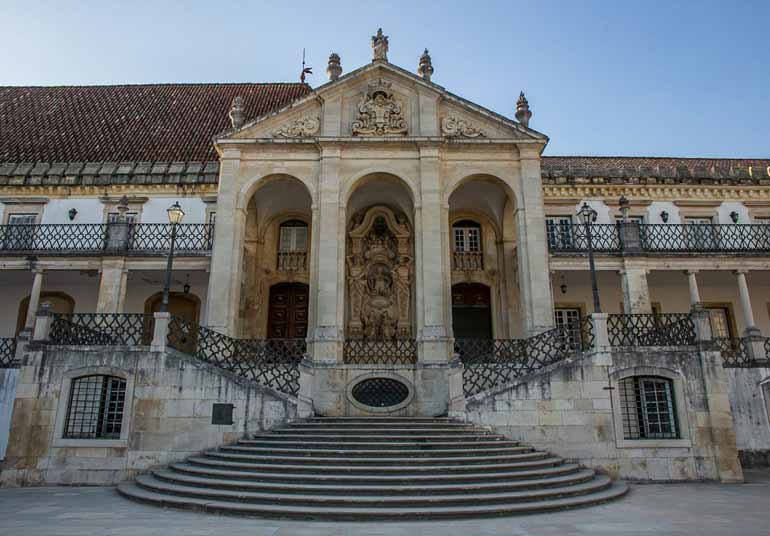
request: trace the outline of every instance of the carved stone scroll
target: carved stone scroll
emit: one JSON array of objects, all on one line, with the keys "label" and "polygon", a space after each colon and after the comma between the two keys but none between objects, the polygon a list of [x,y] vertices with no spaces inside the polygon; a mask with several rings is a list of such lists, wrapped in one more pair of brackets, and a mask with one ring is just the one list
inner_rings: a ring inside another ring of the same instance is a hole
[{"label": "carved stone scroll", "polygon": [[464,119],[451,116],[445,116],[441,122],[441,130],[444,135],[450,137],[467,137],[469,138],[484,137],[484,133],[474,124]]},{"label": "carved stone scroll", "polygon": [[313,137],[319,132],[320,124],[320,119],[317,117],[302,117],[284,125],[272,133],[274,137],[293,138]]}]

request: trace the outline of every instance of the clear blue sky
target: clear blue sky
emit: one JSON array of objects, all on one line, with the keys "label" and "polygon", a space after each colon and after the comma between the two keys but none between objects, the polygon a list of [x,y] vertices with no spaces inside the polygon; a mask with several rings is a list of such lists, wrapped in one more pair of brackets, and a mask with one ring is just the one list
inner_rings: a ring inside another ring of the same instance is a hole
[{"label": "clear blue sky", "polygon": [[0,5],[3,51],[0,55],[0,85],[44,85],[170,82],[297,81],[302,47],[316,74],[307,80],[314,86],[324,83],[326,59],[331,51],[339,52],[345,72],[370,62],[369,38],[380,25],[390,37],[390,62],[414,71],[423,48],[429,47],[436,71],[434,81],[457,94],[512,118],[519,89],[525,89],[534,113],[531,125],[552,138],[545,154],[735,157],[769,157],[770,149],[770,1],[744,2],[706,1],[679,2],[519,1],[305,1],[235,2],[219,1],[67,1],[1,0]]}]

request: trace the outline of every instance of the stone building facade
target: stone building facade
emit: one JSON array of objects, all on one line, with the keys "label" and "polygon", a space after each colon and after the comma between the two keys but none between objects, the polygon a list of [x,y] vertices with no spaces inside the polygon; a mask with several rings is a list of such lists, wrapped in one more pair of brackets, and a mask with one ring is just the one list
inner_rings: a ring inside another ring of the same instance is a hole
[{"label": "stone building facade", "polygon": [[[121,459],[104,482],[275,421],[308,415],[452,415],[490,426],[620,476],[646,479],[741,479],[737,452],[757,464],[770,449],[766,336],[770,332],[770,160],[542,156],[549,138],[530,127],[532,112],[523,93],[516,102],[514,120],[465,100],[432,81],[434,68],[426,50],[415,74],[387,61],[388,38],[374,36],[372,62],[343,75],[339,55],[329,57],[329,82],[314,88],[305,84],[172,84],[72,88],[0,88],[0,293],[8,306],[0,311],[0,331],[11,364],[0,385],[10,439],[3,475],[6,483],[85,481],[91,476],[65,472],[76,465],[78,444],[62,444],[62,415],[67,412],[68,381],[100,370],[130,370],[133,405],[175,398],[139,370],[152,360],[145,353],[178,351],[201,357],[204,342],[216,339],[218,353],[233,353],[246,341],[293,341],[282,352],[300,357],[288,396],[276,392],[251,398],[248,404],[268,404],[281,415],[239,416],[239,424],[227,434],[191,436],[194,419],[212,415],[190,400],[198,395],[209,404],[242,400],[249,388],[235,382],[227,398],[191,388],[194,383],[218,381],[189,379],[187,441],[153,435],[182,414],[161,410],[149,435],[118,438],[109,457]],[[657,409],[678,406],[679,431],[626,442],[613,391],[626,378],[641,378],[635,397],[648,386],[669,400]],[[513,341],[539,341],[555,329],[573,353],[569,363],[546,358],[525,373],[500,373]],[[644,342],[638,328],[658,333],[667,315],[692,313],[693,334],[673,344]],[[185,214],[178,226],[168,308],[172,318],[160,312],[171,224],[166,209],[177,201]],[[504,379],[468,394],[471,349]],[[42,339],[34,340],[42,317],[83,323],[65,351],[42,343],[58,338],[56,322],[43,321]],[[98,358],[94,348],[133,321],[130,347]],[[592,307],[587,232],[591,232],[602,311]],[[376,380],[383,390],[402,391],[368,403],[356,398],[357,387]],[[158,329],[182,329],[186,338],[174,346]],[[160,374],[184,366],[185,357],[171,353]],[[589,206],[595,219],[582,225],[577,213]],[[634,344],[612,343],[636,328]],[[45,356],[63,352],[54,370]],[[270,390],[287,391],[286,384],[267,382]],[[126,412],[148,425],[137,408]]]}]

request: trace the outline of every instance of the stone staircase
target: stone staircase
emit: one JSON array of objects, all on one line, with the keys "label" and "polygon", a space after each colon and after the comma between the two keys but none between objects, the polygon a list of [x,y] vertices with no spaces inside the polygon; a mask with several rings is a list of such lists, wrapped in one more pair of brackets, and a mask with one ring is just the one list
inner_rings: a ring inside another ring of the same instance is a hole
[{"label": "stone staircase", "polygon": [[282,427],[200,455],[138,477],[136,482],[122,484],[117,490],[126,497],[156,505],[262,517],[331,520],[387,520],[447,518],[525,514],[592,505],[619,497],[628,491],[624,483],[613,483],[608,477],[474,426],[446,418],[318,418],[293,422]]}]

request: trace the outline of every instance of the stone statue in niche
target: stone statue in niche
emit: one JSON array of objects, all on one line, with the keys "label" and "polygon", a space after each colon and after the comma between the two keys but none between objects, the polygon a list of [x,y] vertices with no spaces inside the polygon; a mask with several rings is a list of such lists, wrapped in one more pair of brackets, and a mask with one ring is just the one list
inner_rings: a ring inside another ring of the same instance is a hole
[{"label": "stone statue in niche", "polygon": [[402,115],[402,107],[395,99],[391,90],[391,83],[380,79],[368,84],[368,89],[358,107],[358,117],[352,124],[352,135],[380,136],[391,135],[406,135],[408,130],[406,121]]},{"label": "stone statue in niche", "polygon": [[400,338],[410,338],[412,334],[411,307],[412,253],[412,239],[409,225],[402,219],[398,219],[388,207],[376,206],[354,217],[348,236],[347,276],[349,299],[348,335],[353,338],[362,338],[376,340],[390,340]]}]

